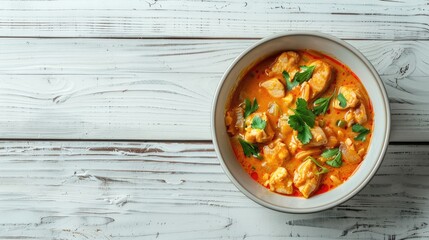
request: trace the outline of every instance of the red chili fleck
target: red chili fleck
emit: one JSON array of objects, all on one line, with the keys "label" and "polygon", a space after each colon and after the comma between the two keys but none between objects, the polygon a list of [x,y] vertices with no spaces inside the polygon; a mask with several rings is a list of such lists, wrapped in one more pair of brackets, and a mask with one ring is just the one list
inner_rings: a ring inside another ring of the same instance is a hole
[{"label": "red chili fleck", "polygon": [[324,184],[315,192],[315,195],[324,193],[330,190],[330,187],[328,185]]},{"label": "red chili fleck", "polygon": [[251,176],[256,182],[258,179],[258,174],[256,172],[252,172],[251,175]]},{"label": "red chili fleck", "polygon": [[294,187],[292,195],[297,197],[301,197],[302,195],[300,191],[298,189]]}]

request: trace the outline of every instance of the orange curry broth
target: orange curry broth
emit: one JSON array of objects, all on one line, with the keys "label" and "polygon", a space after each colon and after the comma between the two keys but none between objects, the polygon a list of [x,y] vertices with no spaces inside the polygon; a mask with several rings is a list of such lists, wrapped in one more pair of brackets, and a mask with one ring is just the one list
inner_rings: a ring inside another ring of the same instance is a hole
[{"label": "orange curry broth", "polygon": [[[340,86],[347,85],[352,85],[359,88],[362,95],[361,103],[365,105],[368,120],[363,126],[371,131],[367,136],[365,141],[358,141],[354,140],[358,133],[352,132],[351,127],[341,128],[336,125],[337,120],[344,119],[344,115],[348,110],[338,110],[332,107],[336,94],[331,100],[327,112],[316,117],[316,122],[323,118],[325,121],[325,126],[332,128],[334,133],[341,131],[345,136],[338,141],[344,141],[347,137],[353,140],[356,149],[365,148],[365,155],[361,158],[364,159],[371,139],[374,115],[373,109],[367,93],[364,87],[357,76],[346,66],[330,56],[311,50],[298,50],[297,52],[301,57],[299,65],[306,65],[314,60],[321,60],[327,62],[335,69],[336,73],[335,77],[328,89],[314,99],[331,96]],[[261,112],[266,112],[270,102],[276,102],[281,108],[283,112],[288,111],[282,105],[282,99],[272,97],[265,88],[260,87],[260,83],[271,78],[264,72],[275,60],[280,53],[267,58],[249,70],[240,81],[237,87],[231,96],[230,102],[226,109],[228,111],[232,110],[240,105],[242,106],[245,99],[247,98],[253,101],[254,97],[258,100],[259,107],[256,113]],[[246,157],[236,135],[230,137],[231,144],[237,158],[243,167],[253,179],[263,185],[265,181],[262,176],[266,173],[270,174],[261,165],[264,160],[260,160],[253,157]],[[344,181],[350,177],[358,167],[360,163],[352,164],[343,160],[342,167],[336,168],[323,164],[330,171],[326,174],[323,174],[321,182],[318,188],[312,195],[320,194],[328,191],[336,187],[334,183],[329,179],[330,174],[334,174]],[[291,155],[291,159],[284,162],[282,166],[288,170],[289,174],[293,174],[295,169],[303,162],[295,158],[295,155],[303,149],[298,148],[297,152]],[[270,123],[276,133],[272,141],[265,143],[257,144],[263,157],[263,147],[274,141],[278,136],[277,122],[269,118]],[[285,86],[286,93],[293,93],[295,101],[300,95],[300,88],[299,86],[289,91]],[[303,196],[294,185],[293,196]],[[284,143],[288,146],[290,139],[290,135],[282,139]],[[308,107],[312,110],[313,101],[308,101]],[[277,76],[284,84],[284,77]],[[323,151],[327,147],[316,147]],[[332,136],[325,132],[327,137]],[[312,157],[318,158],[320,154]],[[291,108],[297,107],[292,104]]]}]

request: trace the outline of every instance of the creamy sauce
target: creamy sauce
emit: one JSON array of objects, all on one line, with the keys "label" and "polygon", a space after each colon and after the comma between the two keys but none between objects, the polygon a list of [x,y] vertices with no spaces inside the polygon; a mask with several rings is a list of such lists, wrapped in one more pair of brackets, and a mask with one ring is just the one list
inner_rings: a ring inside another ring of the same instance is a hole
[{"label": "creamy sauce", "polygon": [[[341,144],[345,146],[352,141],[350,147],[364,160],[371,138],[374,112],[368,94],[357,76],[346,66],[333,58],[312,50],[295,51],[299,56],[298,66],[307,66],[316,60],[320,60],[330,65],[332,72],[332,80],[325,90],[307,101],[309,109],[313,108],[313,102],[319,98],[332,96],[326,113],[316,116],[315,127],[320,126],[330,143],[311,147],[301,144],[294,148],[291,143],[298,133],[294,130],[282,135],[279,125],[279,119],[282,113],[289,117],[293,114],[290,109],[295,109],[297,99],[303,96],[301,87],[303,83],[291,90],[287,90],[283,75],[272,71],[280,54],[267,58],[248,71],[240,81],[233,93],[229,104],[226,110],[226,122],[230,135],[231,144],[238,161],[254,180],[270,189],[270,176],[279,166],[287,169],[288,177],[279,183],[287,185],[295,177],[298,167],[308,158],[297,158],[298,153],[310,150],[315,153],[309,154],[329,172],[321,174],[315,190],[311,191],[311,195],[324,193],[346,181],[357,169],[361,162],[348,161],[342,153],[342,165],[338,167],[333,167],[327,164],[321,156],[322,152],[331,149],[338,149]],[[262,160],[252,157],[246,157],[238,139],[245,139],[249,127],[248,124],[240,128],[236,128],[237,117],[236,113],[240,108],[244,109],[245,98],[251,100],[256,99],[259,107],[252,115],[266,113],[268,123],[275,135],[267,141],[251,143],[258,147]],[[352,120],[346,121],[346,114],[350,111],[354,113],[359,107],[365,108],[367,120],[360,125],[370,130],[365,141],[354,140],[358,133],[352,131]],[[357,88],[359,105],[344,109],[336,109],[334,105],[341,86]],[[274,143],[278,139],[282,143],[280,149],[286,149],[289,153],[289,157],[272,166],[268,163],[264,147]],[[275,97],[265,88],[261,86],[264,82],[274,78],[278,78],[284,86],[284,97]],[[269,109],[275,102],[280,108],[280,114],[270,114]],[[301,192],[294,182],[293,192],[286,195],[302,196]],[[285,98],[293,96],[291,105],[285,104]],[[345,121],[347,126],[337,126],[339,120]]]}]

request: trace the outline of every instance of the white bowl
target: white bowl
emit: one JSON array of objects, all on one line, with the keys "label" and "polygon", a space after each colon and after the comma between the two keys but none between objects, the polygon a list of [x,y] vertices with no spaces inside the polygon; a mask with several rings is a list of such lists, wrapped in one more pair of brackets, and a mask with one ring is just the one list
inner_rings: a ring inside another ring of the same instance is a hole
[{"label": "white bowl", "polygon": [[[251,199],[264,206],[275,210],[292,213],[307,213],[321,211],[339,205],[357,194],[370,180],[374,176],[382,161],[389,141],[390,127],[390,110],[388,98],[382,82],[374,67],[359,51],[349,44],[335,37],[317,32],[289,32],[275,35],[262,39],[239,55],[225,72],[215,94],[211,119],[212,137],[217,155],[225,172],[238,189]],[[230,95],[237,85],[240,79],[250,67],[267,57],[286,50],[295,50],[297,49],[313,49],[334,57],[349,67],[360,79],[369,94],[374,110],[374,124],[371,142],[366,156],[357,170],[346,182],[334,189],[322,194],[314,196],[308,199],[281,195],[270,191],[252,179],[245,171],[237,160],[232,149],[226,129],[224,119],[226,108]]]}]

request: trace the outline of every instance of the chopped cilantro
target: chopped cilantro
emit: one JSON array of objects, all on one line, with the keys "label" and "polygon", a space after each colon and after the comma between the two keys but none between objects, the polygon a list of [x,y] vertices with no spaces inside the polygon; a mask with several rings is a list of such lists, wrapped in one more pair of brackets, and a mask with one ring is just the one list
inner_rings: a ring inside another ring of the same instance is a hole
[{"label": "chopped cilantro", "polygon": [[244,117],[246,118],[251,114],[256,111],[259,107],[258,103],[257,102],[256,98],[254,98],[253,102],[253,106],[251,102],[247,97],[245,100],[245,106]]},{"label": "chopped cilantro", "polygon": [[316,115],[325,114],[329,106],[330,101],[332,97],[331,95],[330,97],[326,97],[317,99],[313,104],[314,105],[313,109],[313,113]]},{"label": "chopped cilantro", "polygon": [[256,158],[261,160],[262,158],[262,157],[259,152],[258,146],[250,143],[241,138],[238,138],[239,142],[242,147],[244,153],[246,157],[248,157],[252,156]]},{"label": "chopped cilantro", "polygon": [[339,101],[339,105],[343,108],[345,108],[347,105],[347,101],[343,94],[341,93],[339,94],[338,94],[337,98]]},{"label": "chopped cilantro", "polygon": [[289,72],[283,71],[283,76],[285,80],[286,84],[288,90],[292,90],[295,87],[299,85],[299,82],[295,81],[291,82],[290,79],[290,75],[287,73]]},{"label": "chopped cilantro", "polygon": [[352,127],[352,131],[358,133],[360,133],[353,139],[361,141],[365,141],[366,139],[366,135],[370,133],[370,130],[366,128],[359,124],[354,124]]},{"label": "chopped cilantro", "polygon": [[293,110],[295,113],[295,115],[299,115],[305,123],[311,127],[311,128],[314,127],[315,121],[315,117],[314,113],[310,110],[308,108],[307,103],[304,99],[300,98],[299,97],[296,103],[297,107],[295,110]]},{"label": "chopped cilantro", "polygon": [[265,129],[266,125],[266,121],[262,119],[258,116],[255,116],[252,121],[251,126],[254,129],[261,129],[261,130]]},{"label": "chopped cilantro", "polygon": [[294,81],[298,82],[299,83],[303,83],[304,81],[308,81],[311,77],[315,68],[315,66],[309,66],[311,67],[304,66],[299,67],[301,68],[302,72],[300,72],[296,73],[294,77]]},{"label": "chopped cilantro", "polygon": [[334,148],[336,149],[332,149],[326,150],[320,155],[324,158],[329,159],[329,160],[325,162],[330,166],[338,168],[339,167],[341,167],[342,163],[342,154],[340,150],[339,152],[339,148]]},{"label": "chopped cilantro", "polygon": [[312,138],[312,134],[311,133],[310,128],[314,127],[315,121],[315,117],[314,113],[310,110],[309,110],[307,106],[307,102],[303,99],[299,97],[296,104],[298,108],[292,110],[295,114],[290,116],[288,122],[288,123],[294,130],[298,131],[298,139],[304,144],[305,144],[309,143]]}]

